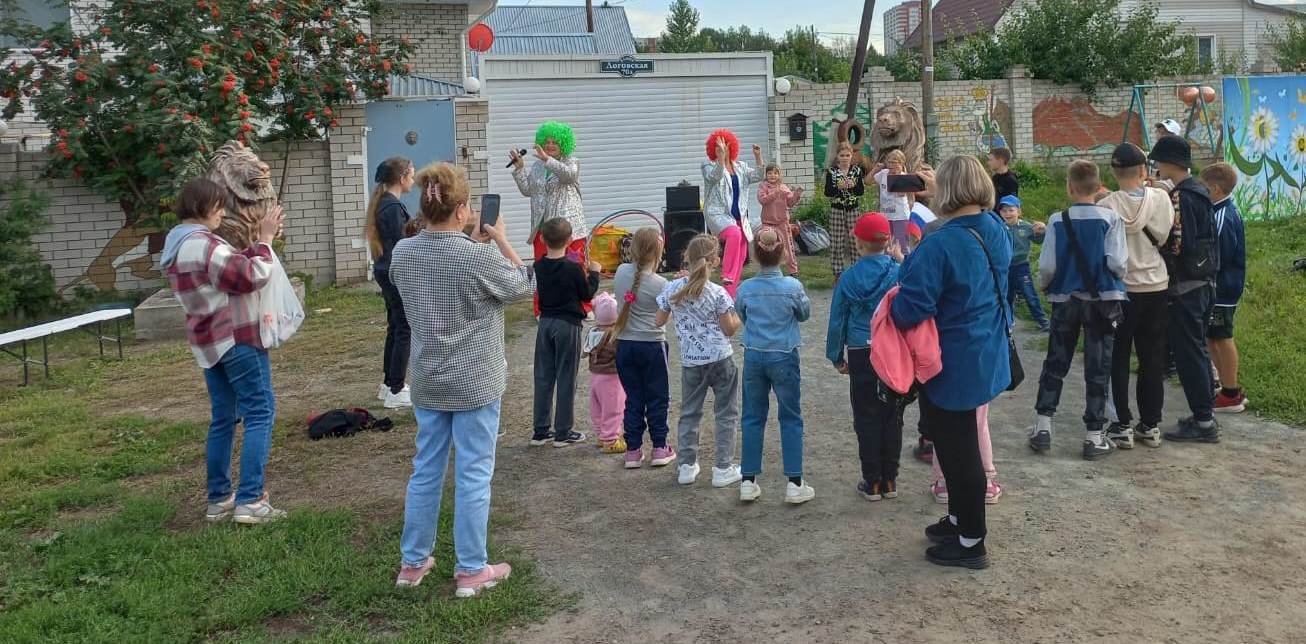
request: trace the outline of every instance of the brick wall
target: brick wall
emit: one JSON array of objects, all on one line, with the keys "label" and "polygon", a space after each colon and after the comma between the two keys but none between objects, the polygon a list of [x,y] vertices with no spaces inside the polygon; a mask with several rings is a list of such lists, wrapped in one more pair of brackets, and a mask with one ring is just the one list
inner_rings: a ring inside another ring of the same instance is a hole
[{"label": "brick wall", "polygon": [[[786,182],[793,186],[815,187],[822,177],[818,169],[825,166],[825,158],[817,159],[817,138],[824,140],[832,135],[828,127],[834,112],[842,113],[847,97],[847,84],[814,84],[795,79],[789,94],[782,96],[777,94],[770,98],[769,111],[780,113],[782,130],[778,148]],[[796,113],[805,114],[809,119],[808,139],[800,141],[789,141],[787,118]],[[865,94],[859,104],[865,104]]]},{"label": "brick wall", "polygon": [[471,191],[473,210],[479,210],[480,196],[488,190],[488,155],[486,135],[486,127],[489,117],[489,101],[479,98],[461,98],[454,101],[455,115],[455,141],[457,162],[467,170]]},{"label": "brick wall", "polygon": [[269,145],[259,149],[260,156],[270,165],[273,181],[281,187],[281,200],[285,213],[285,246],[283,260],[289,271],[310,275],[316,284],[328,283],[334,280],[335,267],[332,206],[333,202],[328,145],[325,141],[302,141],[293,143],[283,175],[283,159],[287,159],[284,144]]},{"label": "brick wall", "polygon": [[409,60],[414,74],[461,83],[464,75],[461,68],[462,30],[467,27],[468,9],[467,4],[386,3],[384,13],[373,20],[373,35],[397,39],[408,36],[413,47],[413,52]]},{"label": "brick wall", "polygon": [[340,283],[353,283],[366,280],[368,268],[366,245],[363,240],[365,214],[367,203],[364,140],[365,114],[363,105],[343,106],[337,110],[338,128],[332,131],[328,142],[332,229],[332,247],[336,281]]}]

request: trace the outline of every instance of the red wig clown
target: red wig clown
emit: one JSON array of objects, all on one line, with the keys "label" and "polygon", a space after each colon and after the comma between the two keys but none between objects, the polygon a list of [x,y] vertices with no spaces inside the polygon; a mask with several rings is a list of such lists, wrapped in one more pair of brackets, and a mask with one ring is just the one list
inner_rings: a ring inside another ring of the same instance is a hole
[{"label": "red wig clown", "polygon": [[731,162],[738,160],[740,144],[736,135],[728,129],[720,129],[711,133],[706,142],[706,153],[709,160],[716,161],[716,152],[719,141],[724,140],[728,147]]}]

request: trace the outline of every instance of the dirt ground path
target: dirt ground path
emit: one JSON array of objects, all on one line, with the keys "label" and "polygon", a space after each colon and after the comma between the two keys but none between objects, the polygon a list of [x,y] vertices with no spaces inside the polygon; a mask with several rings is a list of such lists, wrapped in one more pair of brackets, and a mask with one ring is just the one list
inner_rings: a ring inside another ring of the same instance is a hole
[{"label": "dirt ground path", "polygon": [[[504,634],[506,642],[670,642],[744,640],[786,642],[1306,642],[1300,619],[1306,588],[1300,581],[1306,562],[1306,433],[1246,415],[1224,418],[1224,442],[1216,446],[1167,445],[1158,451],[1139,447],[1094,464],[1081,460],[1083,385],[1078,363],[1068,381],[1050,455],[1036,456],[1024,444],[1042,353],[1026,332],[1023,356],[1030,378],[1019,391],[996,400],[990,416],[997,466],[1007,494],[988,513],[991,569],[977,572],[942,569],[925,563],[922,529],[946,511],[927,494],[930,470],[906,451],[916,436],[916,410],[908,409],[899,499],[870,504],[853,492],[859,473],[845,380],[823,358],[830,292],[813,293],[813,320],[803,325],[803,407],[806,425],[805,469],[818,497],[801,507],[784,505],[775,420],[768,427],[762,499],[750,506],[738,503],[737,488],[712,489],[708,465],[694,487],[678,486],[673,467],[625,471],[618,456],[600,455],[592,445],[562,450],[529,447],[531,390],[529,360],[514,360],[496,479],[495,497],[519,510],[521,520],[497,531],[496,540],[523,548],[558,587],[579,594],[578,605],[538,625]],[[526,324],[509,355],[530,356],[534,329]],[[672,345],[672,437],[679,397],[679,360]],[[1182,395],[1173,386],[1167,392],[1167,421],[1172,424],[1183,408]],[[578,425],[589,432],[586,396],[577,394]],[[711,440],[705,438],[699,462],[711,463]]]}]

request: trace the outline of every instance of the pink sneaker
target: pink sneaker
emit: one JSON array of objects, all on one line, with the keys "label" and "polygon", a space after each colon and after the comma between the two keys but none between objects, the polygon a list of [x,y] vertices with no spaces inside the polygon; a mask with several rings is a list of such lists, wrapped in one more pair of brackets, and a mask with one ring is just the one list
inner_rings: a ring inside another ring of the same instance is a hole
[{"label": "pink sneaker", "polygon": [[650,463],[654,467],[660,467],[671,463],[676,460],[677,455],[674,449],[670,445],[660,448],[654,448]]},{"label": "pink sneaker", "polygon": [[985,504],[996,504],[1001,497],[1003,492],[1002,486],[995,479],[989,478],[987,482],[985,497]]},{"label": "pink sneaker", "polygon": [[946,481],[942,479],[934,481],[929,489],[936,503],[941,504],[947,504],[949,501],[948,491],[946,485]]},{"label": "pink sneaker", "polygon": [[396,586],[403,587],[414,587],[418,586],[426,575],[433,569],[435,562],[433,557],[428,557],[422,565],[418,566],[414,566],[402,565],[396,581]]},{"label": "pink sneaker", "polygon": [[629,450],[625,452],[624,461],[624,467],[627,469],[636,469],[642,467],[643,458],[643,454],[641,450],[637,449],[635,450]]},{"label": "pink sneaker", "polygon": [[477,596],[484,590],[495,587],[498,583],[509,578],[512,568],[506,563],[500,564],[490,564],[476,573],[467,573],[459,572],[455,573],[456,591],[454,595],[458,598],[469,598]]}]

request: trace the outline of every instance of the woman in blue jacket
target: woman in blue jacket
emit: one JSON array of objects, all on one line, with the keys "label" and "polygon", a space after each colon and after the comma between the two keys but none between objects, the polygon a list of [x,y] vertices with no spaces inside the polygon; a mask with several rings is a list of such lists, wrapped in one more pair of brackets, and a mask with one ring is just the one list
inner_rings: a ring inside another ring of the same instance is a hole
[{"label": "woman in blue jacket", "polygon": [[905,330],[932,318],[938,329],[943,368],[939,374],[923,384],[919,400],[923,425],[934,443],[935,456],[947,481],[949,515],[926,529],[926,537],[936,544],[926,551],[927,560],[939,565],[983,568],[988,566],[985,544],[985,475],[980,459],[976,409],[997,397],[1011,382],[1006,332],[1011,320],[1004,305],[1012,245],[1006,225],[993,213],[994,185],[977,159],[960,155],[943,162],[936,174],[921,172],[928,182],[934,181],[935,210],[945,222],[934,234],[927,236],[903,264],[900,274],[901,288],[890,310],[895,325]]}]

